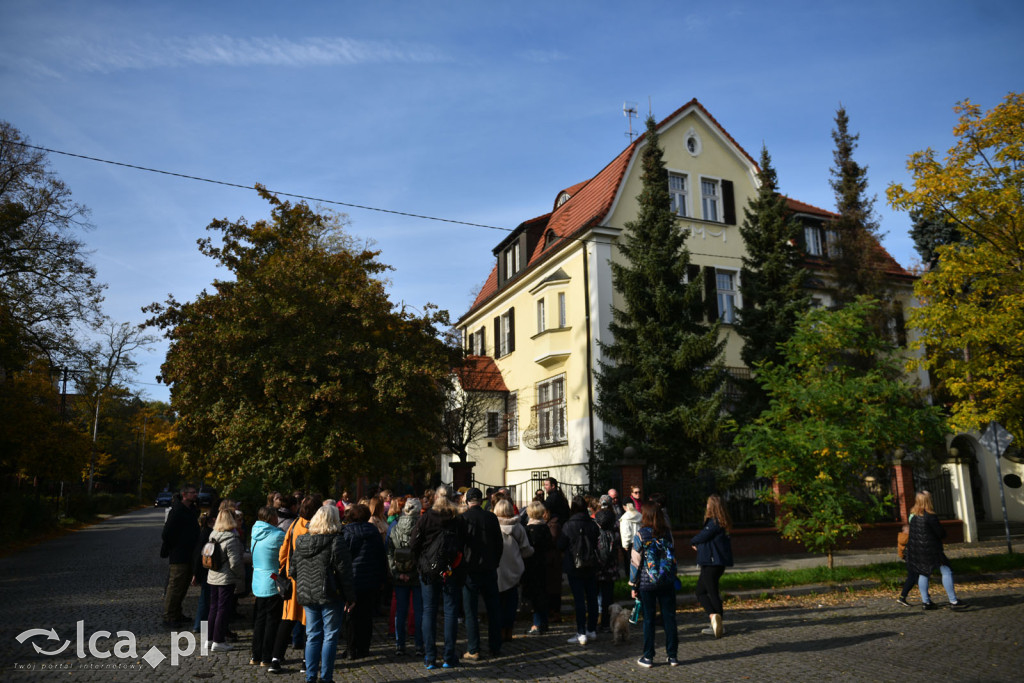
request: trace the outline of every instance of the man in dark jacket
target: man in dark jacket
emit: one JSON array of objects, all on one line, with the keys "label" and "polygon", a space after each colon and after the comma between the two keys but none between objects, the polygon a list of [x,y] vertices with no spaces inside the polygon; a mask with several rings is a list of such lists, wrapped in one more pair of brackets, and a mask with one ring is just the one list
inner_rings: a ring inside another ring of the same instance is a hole
[{"label": "man in dark jacket", "polygon": [[169,557],[169,576],[165,594],[164,623],[168,625],[175,625],[188,619],[182,612],[182,604],[193,575],[192,561],[194,549],[200,534],[198,523],[199,510],[196,504],[197,493],[194,486],[186,486],[181,491],[182,500],[173,506],[167,518],[162,533],[162,548],[161,555]]},{"label": "man in dark jacket", "polygon": [[467,651],[463,658],[470,660],[480,659],[479,596],[483,595],[488,621],[488,641],[491,654],[495,656],[499,655],[502,642],[500,605],[497,581],[497,570],[503,550],[503,539],[497,516],[481,507],[482,493],[478,488],[471,488],[465,493],[468,509],[462,515],[468,526],[468,537],[466,563],[467,577],[463,589],[463,600],[467,641]]}]

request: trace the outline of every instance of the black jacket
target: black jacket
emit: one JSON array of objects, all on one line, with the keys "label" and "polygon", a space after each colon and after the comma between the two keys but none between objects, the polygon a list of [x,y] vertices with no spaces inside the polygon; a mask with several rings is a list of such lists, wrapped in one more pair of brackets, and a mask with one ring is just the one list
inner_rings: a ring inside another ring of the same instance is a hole
[{"label": "black jacket", "polygon": [[563,570],[569,577],[582,576],[592,576],[596,574],[596,568],[576,569],[574,561],[572,548],[580,534],[584,534],[589,538],[592,548],[596,551],[600,530],[597,524],[587,514],[578,512],[572,515],[563,526],[557,542],[557,548],[563,552]]},{"label": "black jacket", "polygon": [[161,537],[164,547],[169,551],[169,564],[190,564],[193,558],[193,554],[200,532],[200,528],[198,524],[199,511],[197,506],[188,506],[181,502],[177,502],[172,508],[164,525]]},{"label": "black jacket", "polygon": [[342,535],[349,547],[351,554],[351,563],[355,590],[359,593],[378,590],[386,577],[386,556],[384,544],[380,534],[375,526],[367,522],[346,524],[343,530]]},{"label": "black jacket", "polygon": [[[436,578],[429,575],[426,571],[426,564],[432,559],[425,556],[425,550],[429,547],[436,536],[448,529],[454,530],[459,546],[465,551],[468,533],[465,519],[460,515],[446,516],[437,511],[430,509],[419,518],[411,536],[409,546],[417,556],[421,581],[427,583],[436,582]],[[466,573],[465,562],[460,562],[458,566],[454,568],[451,580],[458,584],[464,583]]]},{"label": "black jacket", "polygon": [[499,564],[503,550],[503,538],[497,516],[477,505],[469,507],[461,516],[466,521],[468,535],[466,557],[466,571],[471,572],[496,571]]},{"label": "black jacket", "polygon": [[570,508],[567,500],[560,489],[554,489],[547,494],[543,503],[551,518],[557,518],[560,524],[564,524],[570,516]]},{"label": "black jacket", "polygon": [[[355,591],[353,583],[352,560],[349,547],[340,534],[302,534],[295,539],[295,550],[293,556],[295,564],[295,597],[300,605],[313,606],[331,604],[340,601],[355,602]],[[328,571],[333,571],[339,595],[333,597],[325,594],[325,588]]]},{"label": "black jacket", "polygon": [[944,553],[942,540],[945,535],[945,529],[941,526],[937,515],[926,513],[922,515],[914,515],[909,524],[910,528],[905,554],[908,569],[919,574],[929,575],[940,566],[949,565],[949,561]]}]

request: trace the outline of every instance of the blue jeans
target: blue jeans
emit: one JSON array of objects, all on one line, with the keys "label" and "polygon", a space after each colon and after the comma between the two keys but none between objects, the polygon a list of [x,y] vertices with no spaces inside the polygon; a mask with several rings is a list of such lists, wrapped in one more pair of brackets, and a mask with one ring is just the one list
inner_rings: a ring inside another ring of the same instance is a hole
[{"label": "blue jeans", "polygon": [[196,632],[200,631],[202,621],[207,621],[208,617],[210,602],[210,589],[209,585],[205,583],[201,585],[195,618],[193,624],[193,631]]},{"label": "blue jeans", "polygon": [[595,574],[568,576],[568,581],[573,597],[576,618],[577,634],[584,634],[590,632],[596,632],[599,617],[597,593],[597,580]]},{"label": "blue jeans", "polygon": [[458,624],[458,596],[461,592],[461,587],[453,581],[432,584],[421,583],[423,608],[422,629],[425,653],[425,665],[436,664],[437,654],[435,636],[437,612],[443,597],[444,617],[444,641],[443,662],[455,667],[458,663],[456,644]]},{"label": "blue jeans", "polygon": [[502,645],[501,624],[501,611],[496,570],[479,572],[469,572],[463,590],[463,606],[465,613],[465,623],[467,639],[467,652],[476,654],[480,649],[479,608],[479,597],[483,596],[488,622],[488,641],[491,654],[499,654]]},{"label": "blue jeans", "polygon": [[316,681],[318,673],[321,681],[333,681],[333,672],[337,650],[337,643],[344,617],[344,602],[335,602],[330,604],[304,607],[306,622],[306,643],[305,648],[306,682]]},{"label": "blue jeans", "polygon": [[660,607],[662,615],[662,622],[665,633],[667,657],[677,658],[678,652],[678,642],[677,625],[675,612],[676,606],[675,592],[674,587],[670,586],[659,590],[637,592],[643,609],[643,657],[653,661],[655,653],[655,620],[656,608]]},{"label": "blue jeans", "polygon": [[396,644],[398,648],[404,648],[406,643],[407,625],[410,597],[413,605],[414,625],[414,639],[417,650],[423,649],[423,639],[422,616],[423,611],[422,588],[420,584],[407,586],[399,585],[394,585],[394,592],[396,601],[395,626]]},{"label": "blue jeans", "polygon": [[[942,583],[950,603],[955,603],[958,601],[955,593],[953,576],[951,568],[943,564],[940,568]],[[918,577],[918,587],[923,603],[931,603],[929,592],[929,575],[921,573]]]}]

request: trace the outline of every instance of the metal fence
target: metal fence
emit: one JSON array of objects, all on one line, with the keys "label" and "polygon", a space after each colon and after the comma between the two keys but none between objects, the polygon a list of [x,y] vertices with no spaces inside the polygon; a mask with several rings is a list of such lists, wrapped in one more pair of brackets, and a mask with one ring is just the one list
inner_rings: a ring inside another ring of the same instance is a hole
[{"label": "metal fence", "polygon": [[955,519],[956,517],[953,499],[953,490],[950,472],[946,470],[940,470],[937,474],[914,470],[913,482],[915,491],[927,491],[931,493],[932,499],[936,514],[943,519]]},{"label": "metal fence", "polygon": [[755,478],[740,482],[723,491],[718,490],[715,481],[708,477],[671,481],[646,480],[644,485],[645,497],[659,493],[663,494],[669,517],[674,528],[699,528],[703,523],[707,497],[716,492],[723,498],[735,527],[756,527],[771,526],[774,522],[774,505],[761,501],[761,492],[772,488],[772,480],[767,478]]}]

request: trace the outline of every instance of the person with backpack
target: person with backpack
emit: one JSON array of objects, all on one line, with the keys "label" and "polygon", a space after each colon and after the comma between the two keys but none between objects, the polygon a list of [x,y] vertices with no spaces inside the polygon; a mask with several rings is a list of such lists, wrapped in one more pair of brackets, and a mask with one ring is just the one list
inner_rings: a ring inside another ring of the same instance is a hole
[{"label": "person with backpack", "polygon": [[599,500],[599,508],[593,517],[600,530],[597,548],[598,565],[596,573],[600,616],[600,631],[605,632],[610,631],[610,608],[614,600],[614,584],[619,575],[619,536],[616,515],[611,497],[604,494]]},{"label": "person with backpack", "polygon": [[425,653],[424,658],[427,670],[437,669],[437,651],[435,633],[438,609],[443,599],[444,619],[444,635],[443,668],[455,668],[459,662],[456,650],[459,599],[465,579],[466,570],[462,562],[468,536],[466,520],[456,513],[456,508],[449,499],[447,488],[440,485],[434,494],[430,509],[418,519],[413,531],[409,546],[417,556],[423,603],[422,627]]},{"label": "person with backpack", "polygon": [[482,507],[483,493],[476,487],[467,490],[464,497],[468,508],[461,515],[466,520],[468,535],[466,555],[464,559],[466,578],[462,592],[467,644],[467,651],[462,658],[472,661],[480,660],[479,598],[483,598],[488,620],[488,645],[491,656],[500,656],[502,642],[501,623],[501,613],[497,574],[504,547],[499,521],[494,513]]},{"label": "person with backpack", "polygon": [[417,656],[424,656],[424,649],[422,625],[422,592],[417,565],[417,558],[410,546],[412,533],[420,516],[421,503],[418,498],[410,496],[401,507],[401,515],[390,528],[386,545],[389,569],[394,587],[396,607],[394,617],[394,626],[396,641],[396,655],[404,655],[407,632],[406,625],[411,603],[414,622],[414,640]]},{"label": "person with backpack", "polygon": [[[308,532],[296,538],[294,555],[295,591],[294,596],[303,609],[306,627],[305,662],[305,680],[309,683],[328,683],[332,682],[337,649],[337,643],[346,612],[350,612],[355,604],[356,592],[353,582],[353,564],[349,545],[343,537],[340,515],[335,505],[321,505],[309,522]],[[375,527],[369,530],[379,540]]]},{"label": "person with backpack", "polygon": [[675,592],[676,566],[672,536],[666,526],[660,505],[654,502],[643,503],[641,525],[633,540],[629,585],[632,589],[632,598],[640,600],[643,612],[643,654],[637,661],[638,666],[652,668],[655,652],[655,611],[660,607],[665,634],[667,659],[670,666],[678,666],[678,641]]},{"label": "person with backpack", "polygon": [[696,597],[710,619],[711,627],[703,629],[702,633],[719,638],[725,633],[722,622],[723,612],[723,605],[719,590],[719,581],[726,568],[733,565],[733,559],[730,536],[731,528],[731,519],[719,495],[712,494],[708,497],[705,514],[704,526],[700,532],[691,539],[691,547],[697,551],[697,562],[700,572],[696,590]]},{"label": "person with backpack", "polygon": [[586,499],[582,496],[575,496],[572,501],[569,518],[562,527],[561,534],[557,540],[557,547],[562,553],[563,570],[567,576],[573,598],[576,621],[576,634],[567,641],[584,645],[595,639],[598,619],[597,582],[597,549],[600,533],[599,527],[589,515]]},{"label": "person with backpack", "polygon": [[210,633],[210,651],[229,651],[233,648],[226,640],[231,612],[232,597],[236,591],[245,587],[245,569],[243,557],[244,550],[237,531],[237,522],[232,510],[220,510],[208,543],[211,547],[212,554],[203,549],[204,565],[209,571],[207,581],[210,586],[210,605],[208,618]]},{"label": "person with backpack", "polygon": [[[308,532],[308,526],[314,515],[322,506],[322,500],[319,495],[313,494],[302,499],[298,511],[298,516],[287,531],[278,555],[278,560],[280,569],[278,573],[288,577],[292,585],[291,597],[283,600],[282,615],[274,647],[272,660],[268,673],[276,674],[281,673],[289,640],[299,649],[304,649],[305,629],[305,613],[302,606],[297,599],[295,589],[295,568],[292,561],[297,539]],[[302,639],[295,639],[297,630]]]},{"label": "person with backpack", "polygon": [[269,505],[260,508],[257,513],[258,519],[252,528],[250,549],[253,569],[252,592],[255,599],[251,656],[250,665],[269,666],[273,656],[273,650],[282,614],[282,599],[278,592],[276,581],[272,577],[279,571],[278,554],[286,533],[277,526],[278,519],[275,507]]},{"label": "person with backpack", "polygon": [[513,505],[509,499],[501,498],[494,504],[494,512],[499,522],[504,547],[497,573],[497,581],[501,611],[502,638],[504,642],[512,642],[515,616],[518,608],[518,586],[525,570],[524,560],[534,555],[534,550],[527,536],[525,528],[518,522]]}]

